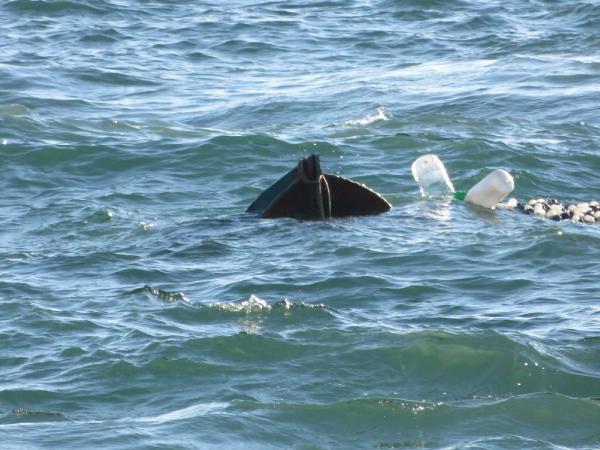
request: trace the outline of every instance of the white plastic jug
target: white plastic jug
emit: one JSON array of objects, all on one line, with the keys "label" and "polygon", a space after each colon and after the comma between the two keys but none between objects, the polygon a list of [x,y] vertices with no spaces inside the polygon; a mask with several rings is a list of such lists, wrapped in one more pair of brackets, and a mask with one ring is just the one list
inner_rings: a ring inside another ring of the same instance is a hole
[{"label": "white plastic jug", "polygon": [[514,181],[511,175],[506,171],[502,169],[496,169],[480,181],[469,190],[466,195],[465,200],[469,202],[486,208],[493,209],[514,189]]},{"label": "white plastic jug", "polygon": [[431,154],[427,154],[416,159],[413,163],[411,169],[413,176],[419,187],[423,197],[433,197],[437,196],[450,195],[455,192],[453,185],[441,160],[435,155]]}]

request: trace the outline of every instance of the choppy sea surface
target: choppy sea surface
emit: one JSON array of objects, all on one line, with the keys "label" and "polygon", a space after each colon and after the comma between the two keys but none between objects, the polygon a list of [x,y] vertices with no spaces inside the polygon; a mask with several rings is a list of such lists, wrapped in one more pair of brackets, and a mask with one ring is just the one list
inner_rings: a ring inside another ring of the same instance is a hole
[{"label": "choppy sea surface", "polygon": [[[454,200],[422,199],[410,173],[410,163],[421,154],[435,153],[443,160],[457,189],[466,190],[493,169],[503,167],[515,177],[517,199],[550,197],[572,202],[600,199],[600,1],[534,0],[472,1],[411,0],[287,1],[55,0],[1,0],[0,5],[0,438],[2,449],[53,448],[188,448],[325,449],[352,448],[521,449],[600,448],[600,226],[550,221],[505,210],[485,211]],[[319,153],[323,169],[366,184],[390,200],[394,209],[381,216],[321,221],[261,220],[243,213],[258,194],[310,153]]]}]

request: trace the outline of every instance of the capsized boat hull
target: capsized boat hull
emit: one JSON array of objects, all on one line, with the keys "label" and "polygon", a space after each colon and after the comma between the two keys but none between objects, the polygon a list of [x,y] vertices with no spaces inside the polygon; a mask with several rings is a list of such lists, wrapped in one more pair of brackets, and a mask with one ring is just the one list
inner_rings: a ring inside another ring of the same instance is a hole
[{"label": "capsized boat hull", "polygon": [[322,173],[318,155],[312,155],[299,162],[297,166],[268,188],[248,207],[247,212],[259,214],[263,218],[277,218],[288,217],[300,219],[311,220],[380,214],[389,211],[391,206],[382,196],[362,184],[334,175]]}]

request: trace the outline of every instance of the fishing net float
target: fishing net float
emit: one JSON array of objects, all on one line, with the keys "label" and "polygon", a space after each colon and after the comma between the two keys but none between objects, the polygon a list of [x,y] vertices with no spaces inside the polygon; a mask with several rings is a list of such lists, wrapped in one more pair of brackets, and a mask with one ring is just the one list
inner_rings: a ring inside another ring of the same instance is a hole
[{"label": "fishing net float", "polygon": [[574,222],[591,223],[600,223],[600,203],[597,201],[585,202],[565,205],[554,199],[533,199],[526,203],[518,203],[516,201],[509,205],[509,201],[504,207],[517,209],[525,213],[558,221],[565,220],[570,220]]}]

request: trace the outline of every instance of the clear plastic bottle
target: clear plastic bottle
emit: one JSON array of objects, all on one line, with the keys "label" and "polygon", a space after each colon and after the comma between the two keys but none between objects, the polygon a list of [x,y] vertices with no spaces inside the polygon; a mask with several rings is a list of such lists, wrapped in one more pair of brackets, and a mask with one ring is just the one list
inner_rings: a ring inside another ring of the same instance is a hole
[{"label": "clear plastic bottle", "polygon": [[421,193],[423,197],[431,197],[452,195],[455,191],[451,181],[441,160],[435,155],[431,154],[427,154],[416,159],[412,164],[411,169],[413,176],[419,187]]},{"label": "clear plastic bottle", "polygon": [[514,181],[511,175],[506,171],[502,169],[496,169],[480,181],[469,190],[465,197],[465,201],[490,209],[494,209],[514,188]]}]

